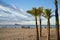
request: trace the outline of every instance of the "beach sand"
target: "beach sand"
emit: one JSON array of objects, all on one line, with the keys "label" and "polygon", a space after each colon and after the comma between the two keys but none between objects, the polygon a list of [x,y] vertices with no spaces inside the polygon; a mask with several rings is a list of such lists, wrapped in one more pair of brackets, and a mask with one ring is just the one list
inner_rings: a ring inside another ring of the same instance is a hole
[{"label": "beach sand", "polygon": [[[36,40],[36,29],[34,28],[0,28],[0,40]],[[55,28],[51,28],[50,31],[50,38],[51,40],[55,40],[55,36],[56,38],[55,33],[56,33],[55,30],[56,32]],[[38,37],[41,39],[39,40],[46,40],[47,30],[48,29],[43,28],[42,31],[42,37]]]}]

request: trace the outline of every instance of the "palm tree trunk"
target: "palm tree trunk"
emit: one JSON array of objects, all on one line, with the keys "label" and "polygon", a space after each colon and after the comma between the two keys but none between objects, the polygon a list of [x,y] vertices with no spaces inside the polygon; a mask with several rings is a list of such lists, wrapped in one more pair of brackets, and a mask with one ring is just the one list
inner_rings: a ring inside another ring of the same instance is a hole
[{"label": "palm tree trunk", "polygon": [[47,25],[47,40],[50,40],[50,20],[48,18]]},{"label": "palm tree trunk", "polygon": [[37,16],[35,16],[35,20],[36,26],[36,31],[37,37],[36,35],[36,40],[39,40],[39,34],[38,29],[37,20]]},{"label": "palm tree trunk", "polygon": [[41,21],[41,17],[39,17],[39,21],[40,27],[40,38],[42,35],[42,28]]},{"label": "palm tree trunk", "polygon": [[53,0],[55,1],[55,9],[56,7],[55,11],[56,23],[56,40],[59,40],[59,22],[58,11],[58,4],[57,0]]}]

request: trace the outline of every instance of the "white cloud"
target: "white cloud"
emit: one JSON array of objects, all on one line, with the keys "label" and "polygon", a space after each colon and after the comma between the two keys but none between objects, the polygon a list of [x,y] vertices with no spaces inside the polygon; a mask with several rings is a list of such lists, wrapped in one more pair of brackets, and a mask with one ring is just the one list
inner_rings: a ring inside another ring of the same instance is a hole
[{"label": "white cloud", "polygon": [[0,5],[0,9],[6,11],[10,12],[11,13],[16,16],[18,16],[24,18],[28,18],[28,19],[30,18],[17,10],[19,9],[15,10],[11,9],[12,8],[5,7]]},{"label": "white cloud", "polygon": [[14,8],[17,9],[16,5],[12,4],[14,5],[10,5]]},{"label": "white cloud", "polygon": [[[29,14],[26,13],[26,12],[25,13],[23,9],[19,9],[17,7],[15,7],[15,5],[11,6],[14,7],[14,8],[8,7],[8,6],[2,5],[0,4],[0,24],[5,24],[6,23],[6,24],[19,23],[20,21],[27,21],[27,20],[32,20],[32,17],[29,17]],[[23,23],[23,22],[20,22]],[[14,8],[15,8],[15,9]]]}]

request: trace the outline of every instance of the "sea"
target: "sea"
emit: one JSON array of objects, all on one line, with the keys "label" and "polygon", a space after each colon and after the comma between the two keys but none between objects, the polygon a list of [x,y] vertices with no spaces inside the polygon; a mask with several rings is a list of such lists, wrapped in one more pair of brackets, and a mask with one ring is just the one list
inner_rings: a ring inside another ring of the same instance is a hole
[{"label": "sea", "polygon": [[[36,26],[34,25],[0,25],[0,28],[36,28]],[[55,25],[50,25],[50,28],[55,28]],[[42,25],[43,28],[46,28],[48,26],[46,25]],[[39,24],[38,27],[40,27]],[[60,28],[60,25],[59,26]]]}]

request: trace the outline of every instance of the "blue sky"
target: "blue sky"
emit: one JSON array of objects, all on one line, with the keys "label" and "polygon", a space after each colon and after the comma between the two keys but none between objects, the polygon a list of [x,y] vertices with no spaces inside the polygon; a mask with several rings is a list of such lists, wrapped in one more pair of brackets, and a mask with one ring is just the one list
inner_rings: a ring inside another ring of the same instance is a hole
[{"label": "blue sky", "polygon": [[[3,8],[0,7],[0,12],[2,13],[0,15],[1,17],[0,17],[0,21],[3,24],[3,20],[4,22],[8,23],[9,21],[12,22],[13,21],[13,23],[19,23],[19,22],[23,24],[23,23],[28,24],[28,22],[27,22],[29,20],[30,23],[30,25],[31,23],[34,24],[32,23],[34,21],[34,18],[30,15],[26,13],[27,10],[31,10],[32,9],[32,7],[36,7],[37,8],[41,6],[43,6],[45,10],[46,8],[51,8],[52,10],[56,10],[54,9],[55,7],[54,7],[54,0],[0,0],[0,6],[2,5],[4,5],[2,6]],[[55,18],[53,17],[53,18],[51,18],[51,24],[55,24]],[[43,21],[42,24],[46,24],[46,22],[45,19],[43,18]],[[59,13],[60,13],[60,3],[58,3]],[[8,16],[11,16],[11,18],[8,17]],[[14,20],[11,19],[16,18]],[[58,2],[60,1],[60,0],[58,0]],[[4,14],[7,16],[4,16]],[[4,10],[3,8],[5,8]],[[7,14],[5,14],[6,12]],[[21,15],[20,17],[19,15]],[[24,18],[22,16],[24,16]],[[8,19],[8,21],[6,19]],[[43,23],[44,21],[45,23]],[[17,13],[17,14],[14,14]],[[30,18],[30,19],[27,19]],[[12,10],[12,9],[14,9]],[[10,10],[8,11],[8,10]],[[21,13],[19,14],[19,13]],[[14,20],[16,20],[14,21]],[[6,8],[5,7],[6,7]],[[6,10],[7,9],[7,10]],[[10,9],[11,9],[11,10]],[[3,14],[2,14],[3,13]],[[59,14],[60,15],[60,14]],[[11,15],[12,15],[12,16]],[[60,18],[60,17],[59,17]],[[23,20],[23,21],[22,21]]]},{"label": "blue sky", "polygon": [[[33,7],[37,7],[37,8],[41,6],[43,6],[45,8],[49,8],[54,9],[54,0],[1,0],[7,3],[12,5],[16,5],[16,6],[25,10],[31,9]],[[59,3],[59,0],[58,1]]]}]

